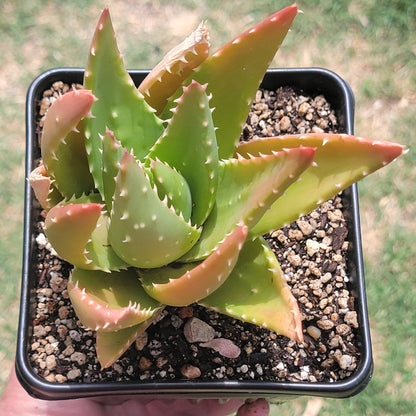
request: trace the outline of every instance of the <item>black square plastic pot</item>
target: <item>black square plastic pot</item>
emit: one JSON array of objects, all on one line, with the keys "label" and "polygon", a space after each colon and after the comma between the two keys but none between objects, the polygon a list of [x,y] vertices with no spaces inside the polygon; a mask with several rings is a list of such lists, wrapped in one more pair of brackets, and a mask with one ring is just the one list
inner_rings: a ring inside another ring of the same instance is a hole
[{"label": "black square plastic pot", "polygon": [[[357,337],[360,354],[359,364],[350,377],[332,383],[249,381],[222,381],[179,380],[160,382],[146,382],[58,383],[48,382],[36,375],[31,366],[28,353],[31,343],[35,288],[34,265],[36,261],[35,254],[34,227],[35,209],[32,204],[34,198],[30,185],[26,182],[25,199],[24,239],[22,286],[16,362],[16,372],[21,383],[31,395],[45,399],[62,399],[116,395],[130,395],[166,398],[230,398],[267,397],[271,400],[280,401],[305,395],[338,398],[348,397],[359,393],[368,383],[371,377],[373,366],[364,279],[357,188],[355,184],[343,192],[344,214],[347,220],[349,231],[350,252],[348,257],[347,272],[351,286],[350,290],[355,298],[359,325]],[[268,71],[261,86],[273,91],[282,86],[291,86],[310,96],[323,94],[334,110],[338,118],[339,131],[353,134],[354,97],[348,85],[337,75],[330,71],[319,68],[297,68],[293,69],[273,69]],[[40,155],[35,128],[37,106],[44,91],[56,81],[83,84],[83,69],[64,68],[49,71],[39,76],[31,85],[27,97],[27,139],[26,176],[34,167],[34,162]],[[131,75],[136,84],[140,83],[148,71],[130,71]]]}]

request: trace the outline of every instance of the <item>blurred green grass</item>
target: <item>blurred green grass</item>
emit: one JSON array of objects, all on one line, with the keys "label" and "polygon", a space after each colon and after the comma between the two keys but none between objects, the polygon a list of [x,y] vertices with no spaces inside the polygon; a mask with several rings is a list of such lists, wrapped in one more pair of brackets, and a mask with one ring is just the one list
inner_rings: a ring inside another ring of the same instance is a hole
[{"label": "blurred green grass", "polygon": [[[324,66],[335,71],[351,84],[356,96],[356,134],[397,141],[407,145],[412,151],[388,168],[368,178],[359,185],[368,300],[374,345],[375,373],[369,387],[356,397],[343,400],[302,399],[272,408],[272,415],[333,415],[411,415],[416,405],[416,394],[412,382],[416,376],[414,299],[416,295],[414,248],[416,205],[414,194],[416,167],[414,123],[416,116],[416,2],[412,0],[339,0],[335,2],[320,0],[304,0],[297,3],[304,13],[298,16],[272,66]],[[65,2],[54,0],[0,0],[0,73],[0,207],[2,214],[0,248],[0,335],[0,391],[4,385],[14,356],[17,323],[21,259],[24,171],[24,108],[26,91],[31,81],[44,70],[59,66],[85,67],[90,40],[101,9],[109,5],[123,55],[129,68],[151,68],[168,49],[180,41],[203,19],[208,19],[214,50],[227,40],[255,22],[290,3],[280,0],[218,1],[168,0],[132,2],[128,1],[76,0]]]}]

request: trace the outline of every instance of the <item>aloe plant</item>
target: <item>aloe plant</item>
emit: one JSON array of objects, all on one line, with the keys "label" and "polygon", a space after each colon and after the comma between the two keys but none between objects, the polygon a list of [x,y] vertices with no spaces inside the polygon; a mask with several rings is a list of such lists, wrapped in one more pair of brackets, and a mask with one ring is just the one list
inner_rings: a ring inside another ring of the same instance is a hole
[{"label": "aloe plant", "polygon": [[97,331],[97,354],[102,367],[110,366],[156,318],[166,305],[183,306],[196,302],[242,320],[258,324],[300,342],[303,338],[300,312],[275,256],[262,235],[298,218],[355,181],[394,160],[404,149],[398,144],[339,134],[316,134],[276,137],[239,144],[240,132],[262,78],[298,11],[295,4],[278,12],[238,36],[210,56],[205,23],[201,24],[191,36],[167,54],[137,89],[121,59],[108,9],[103,10],[93,38],[84,80],[84,89],[70,91],[56,100],[46,115],[41,141],[42,164],[33,171],[29,179],[39,200],[47,211],[45,233],[60,257],[75,265],[67,287],[75,311],[85,326]]}]

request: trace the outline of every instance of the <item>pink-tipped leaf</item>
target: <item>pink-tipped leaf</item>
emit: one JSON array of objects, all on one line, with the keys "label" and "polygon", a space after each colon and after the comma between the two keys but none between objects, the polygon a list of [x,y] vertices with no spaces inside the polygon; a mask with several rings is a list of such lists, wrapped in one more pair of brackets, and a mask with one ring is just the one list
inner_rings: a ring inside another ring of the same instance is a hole
[{"label": "pink-tipped leaf", "polygon": [[268,210],[272,203],[284,193],[286,188],[294,182],[305,169],[311,165],[314,155],[314,148],[301,148],[299,149],[290,149],[263,156],[225,160],[220,163],[219,182],[215,206],[204,225],[201,237],[195,246],[182,256],[181,261],[190,262],[206,258],[217,246],[219,242],[241,222],[247,225],[250,231]]},{"label": "pink-tipped leaf", "polygon": [[292,294],[277,260],[273,252],[263,238],[257,238],[246,242],[235,267],[226,282],[217,290],[199,303],[207,307],[213,308],[230,316],[273,330],[298,342],[303,342],[301,315],[296,300]]},{"label": "pink-tipped leaf", "polygon": [[309,147],[316,149],[314,161],[315,163],[302,173],[298,182],[294,183],[286,190],[285,195],[275,201],[271,208],[253,229],[252,233],[258,235],[264,234],[294,221],[300,216],[307,214],[319,205],[353,183],[391,162],[403,152],[403,146],[392,142],[377,140],[344,134],[328,134],[318,134],[293,135],[271,138],[267,138],[241,143],[236,150],[236,155],[246,156],[251,155],[270,154],[283,149]]},{"label": "pink-tipped leaf", "polygon": [[91,107],[96,99],[90,90],[78,90],[74,89],[55,100],[49,109],[46,115],[41,140],[41,151],[43,163],[47,172],[62,195],[67,198],[78,197],[93,190],[94,184],[88,165],[83,128],[83,119],[89,115]]},{"label": "pink-tipped leaf", "polygon": [[162,303],[174,306],[185,306],[198,301],[219,288],[227,279],[238,259],[241,250],[247,237],[248,229],[246,225],[239,225],[231,234],[226,237],[213,254],[201,263],[168,266],[153,270],[144,270],[139,272],[144,288],[148,294]]},{"label": "pink-tipped leaf", "polygon": [[102,271],[92,271],[79,268],[74,268],[68,283],[68,293],[77,315],[85,326],[93,330],[114,331],[140,324],[151,317],[161,306],[158,302],[148,296],[142,288],[135,269],[124,270],[119,272],[106,273]]},{"label": "pink-tipped leaf", "polygon": [[[224,159],[231,156],[238,141],[243,126],[251,106],[253,97],[266,71],[287,33],[293,20],[298,12],[297,5],[293,4],[270,16],[227,43],[204,61],[187,80],[188,84],[192,80],[197,80],[201,85],[207,84],[207,93],[212,94],[211,107],[215,109],[213,113],[214,124],[218,129],[216,133],[219,149],[219,157]],[[173,107],[174,103],[170,102],[163,113],[163,118],[169,118],[169,109]]]}]

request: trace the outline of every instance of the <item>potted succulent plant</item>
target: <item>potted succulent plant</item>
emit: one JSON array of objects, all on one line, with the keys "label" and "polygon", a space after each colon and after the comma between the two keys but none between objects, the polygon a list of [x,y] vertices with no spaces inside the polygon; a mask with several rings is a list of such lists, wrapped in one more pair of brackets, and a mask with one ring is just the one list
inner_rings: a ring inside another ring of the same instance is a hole
[{"label": "potted succulent plant", "polygon": [[[69,91],[57,98],[46,114],[40,141],[41,162],[35,167],[36,143],[29,143],[28,169],[30,184],[45,213],[45,235],[57,254],[73,266],[66,289],[79,320],[96,334],[96,352],[102,369],[112,366],[149,327],[157,326],[166,305],[182,308],[198,304],[222,314],[266,328],[297,343],[305,341],[301,313],[276,257],[263,235],[290,223],[358,180],[395,159],[404,151],[401,145],[338,133],[319,133],[291,135],[239,142],[240,134],[259,84],[268,85],[273,76],[281,82],[282,75],[299,85],[314,80],[331,83],[339,90],[334,94],[352,101],[349,89],[340,79],[326,70],[309,70],[299,82],[297,71],[264,73],[298,12],[294,4],[271,16],[209,55],[205,24],[201,24],[191,36],[167,55],[150,73],[126,71],[120,56],[108,10],[102,13],[93,40],[85,73],[81,70],[51,72],[36,82],[37,91],[52,79],[83,83],[83,87]],[[195,386],[182,379],[167,383],[131,381],[124,383],[74,383],[64,384],[42,380],[32,371],[26,355],[31,331],[29,302],[34,283],[27,280],[33,272],[33,221],[32,195],[28,187],[27,192],[24,281],[17,364],[17,372],[23,384],[35,395],[45,398],[63,398],[100,395],[109,392],[120,394],[184,395],[197,397],[220,396],[276,395],[318,394],[344,396],[358,392],[369,379],[371,372],[371,351],[367,351],[354,379],[326,386],[310,383],[207,381]],[[216,336],[209,347],[220,349],[236,347],[222,337]],[[352,116],[350,110],[340,109],[348,133],[352,133]],[[358,254],[356,287],[360,292],[363,288],[361,260]],[[366,348],[370,348],[366,316],[360,317]],[[355,205],[352,210],[357,215],[355,188],[349,191]],[[361,312],[365,313],[365,295],[359,298]],[[356,242],[359,246],[359,228],[354,229]],[[32,101],[28,120],[33,123]]]}]

